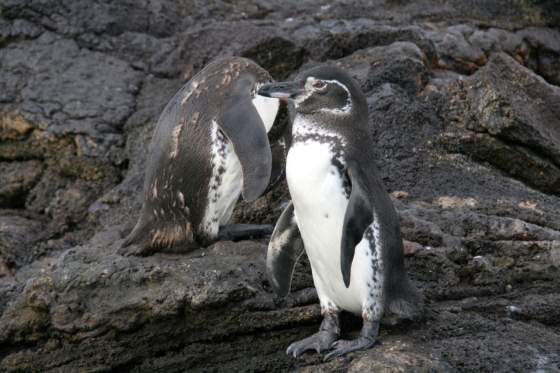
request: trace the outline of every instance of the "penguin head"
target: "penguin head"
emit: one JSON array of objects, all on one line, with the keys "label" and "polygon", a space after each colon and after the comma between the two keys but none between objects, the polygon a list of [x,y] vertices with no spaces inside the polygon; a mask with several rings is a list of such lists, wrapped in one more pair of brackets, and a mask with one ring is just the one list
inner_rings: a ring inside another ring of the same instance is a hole
[{"label": "penguin head", "polygon": [[319,114],[331,116],[347,116],[351,114],[363,113],[367,108],[366,100],[357,83],[342,69],[332,66],[320,66],[300,73],[293,81],[266,84],[260,87],[258,95],[292,101],[296,112],[304,114]]}]

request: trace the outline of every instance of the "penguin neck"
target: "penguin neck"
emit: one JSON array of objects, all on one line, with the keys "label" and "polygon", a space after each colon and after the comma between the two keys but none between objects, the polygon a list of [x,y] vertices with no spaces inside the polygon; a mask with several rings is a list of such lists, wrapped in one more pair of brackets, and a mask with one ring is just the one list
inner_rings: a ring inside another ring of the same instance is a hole
[{"label": "penguin neck", "polygon": [[253,105],[257,111],[264,125],[267,132],[267,134],[272,127],[279,109],[280,103],[278,99],[272,98],[256,95],[252,100]]},{"label": "penguin neck", "polygon": [[294,141],[302,140],[305,141],[309,140],[322,142],[335,140],[343,145],[346,144],[342,137],[339,133],[328,126],[323,122],[329,118],[324,118],[320,115],[311,115],[298,113],[295,117],[292,127],[292,136]]}]

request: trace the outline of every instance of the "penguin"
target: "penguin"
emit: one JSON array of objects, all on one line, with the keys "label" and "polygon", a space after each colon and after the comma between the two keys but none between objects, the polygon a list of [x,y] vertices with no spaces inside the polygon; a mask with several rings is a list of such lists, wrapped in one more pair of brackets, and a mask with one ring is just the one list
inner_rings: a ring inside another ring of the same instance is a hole
[{"label": "penguin", "polygon": [[[278,295],[285,296],[289,293],[293,271],[299,257],[305,252],[309,258],[314,285],[317,291],[323,317],[319,331],[309,337],[291,344],[286,352],[296,358],[310,349],[319,353],[329,351],[326,360],[354,351],[370,348],[377,342],[381,317],[385,314],[413,320],[420,312],[421,296],[409,280],[404,265],[403,245],[398,216],[376,168],[373,139],[368,129],[368,107],[365,97],[357,83],[342,69],[332,66],[320,66],[303,72],[294,81],[265,84],[258,90],[258,95],[290,101],[293,110],[292,137],[286,163],[286,175],[291,201],[282,213],[274,229],[267,251],[266,268],[270,284]],[[340,340],[339,314],[342,310],[361,316],[363,323],[359,337],[352,340]]]},{"label": "penguin", "polygon": [[271,147],[266,133],[272,128],[279,111],[280,100],[256,95],[257,90],[262,84],[273,81],[270,74],[251,60],[239,57],[229,57],[216,60],[205,67],[177,92],[164,109],[157,123],[150,145],[144,183],[144,197],[139,219],[119,250],[122,255],[147,255],[161,248],[177,247],[188,250],[208,245],[218,239],[232,239],[272,232],[272,227],[245,224],[227,225],[240,195],[247,201],[253,201],[263,193],[269,184],[272,162]]}]

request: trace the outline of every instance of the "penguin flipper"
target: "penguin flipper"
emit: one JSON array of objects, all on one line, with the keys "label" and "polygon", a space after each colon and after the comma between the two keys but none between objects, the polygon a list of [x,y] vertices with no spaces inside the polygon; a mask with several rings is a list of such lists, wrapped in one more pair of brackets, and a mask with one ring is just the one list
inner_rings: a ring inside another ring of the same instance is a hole
[{"label": "penguin flipper", "polygon": [[251,92],[254,82],[254,78],[248,74],[240,77],[232,86],[230,91],[225,99],[221,118],[218,118],[218,125],[233,144],[234,150],[242,166],[243,178],[243,187],[242,194],[245,201],[252,201],[259,197],[266,189],[270,179],[272,164],[272,156],[270,146],[265,127],[258,113],[251,100],[252,96]]},{"label": "penguin flipper", "polygon": [[341,245],[341,269],[345,286],[348,288],[350,284],[351,268],[356,246],[362,239],[365,231],[370,224],[371,226],[373,219],[373,210],[364,181],[365,181],[364,175],[361,174],[361,170],[355,162],[348,162],[347,171],[347,176],[350,180],[352,189],[350,195],[347,208],[345,213]]},{"label": "penguin flipper", "polygon": [[270,180],[265,193],[273,189],[284,178],[285,174],[285,169],[287,153],[288,149],[283,136],[281,141],[277,141],[271,144],[271,152],[272,158],[271,171],[271,175]]},{"label": "penguin flipper", "polygon": [[267,276],[272,287],[275,293],[280,296],[286,296],[290,290],[292,278],[296,263],[304,251],[304,246],[299,229],[295,221],[294,208],[291,200],[289,204],[285,209],[281,215],[275,227],[268,247],[266,263]]}]

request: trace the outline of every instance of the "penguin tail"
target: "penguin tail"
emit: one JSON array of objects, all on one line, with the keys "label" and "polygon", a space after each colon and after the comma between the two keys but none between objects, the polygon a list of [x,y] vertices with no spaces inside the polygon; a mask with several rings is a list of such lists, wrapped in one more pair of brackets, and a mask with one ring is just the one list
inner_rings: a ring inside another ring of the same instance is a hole
[{"label": "penguin tail", "polygon": [[146,256],[165,248],[170,249],[181,248],[183,252],[185,248],[190,249],[199,248],[193,237],[193,231],[191,223],[186,219],[181,219],[181,221],[163,221],[156,219],[150,215],[143,214],[135,226],[122,243],[118,251],[119,254],[127,256],[133,255]]},{"label": "penguin tail", "polygon": [[424,315],[424,304],[422,295],[410,282],[407,277],[400,285],[398,290],[389,293],[389,295],[386,300],[384,323],[391,325],[394,325],[406,320],[411,321],[422,319]]}]

